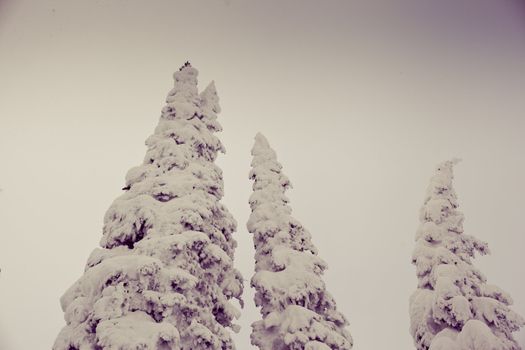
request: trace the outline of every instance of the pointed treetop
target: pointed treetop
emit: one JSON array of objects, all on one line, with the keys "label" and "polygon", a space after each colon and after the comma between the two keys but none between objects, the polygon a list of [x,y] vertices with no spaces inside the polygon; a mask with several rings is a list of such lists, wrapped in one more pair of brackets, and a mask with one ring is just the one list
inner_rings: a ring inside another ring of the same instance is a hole
[{"label": "pointed treetop", "polygon": [[219,99],[215,85],[214,81],[212,80],[204,90],[200,93],[200,97],[202,101],[204,106],[206,106],[211,109],[214,113],[220,113],[221,109],[219,103]]},{"label": "pointed treetop", "polygon": [[262,166],[262,168],[271,169],[279,173],[283,166],[277,161],[277,156],[275,151],[271,147],[265,136],[262,133],[258,132],[255,137],[255,142],[253,147],[251,151],[253,158],[251,164],[254,169]]},{"label": "pointed treetop", "polygon": [[292,187],[292,186],[289,180],[285,175],[281,173],[282,167],[281,163],[277,159],[276,153],[270,146],[265,136],[260,132],[255,135],[255,142],[251,152],[253,159],[251,163],[252,169],[249,176],[250,179],[258,179],[261,181],[255,181],[253,185],[253,189],[256,190],[266,186],[272,187],[268,184],[273,184],[278,186],[278,191],[283,192],[287,189]]},{"label": "pointed treetop", "polygon": [[181,71],[185,68],[190,67],[192,67],[189,61],[186,61],[183,66],[182,65],[179,69],[179,71]]},{"label": "pointed treetop", "polygon": [[452,182],[454,178],[453,169],[454,165],[462,161],[458,158],[453,158],[449,160],[440,163],[436,166],[434,175],[431,178],[429,185],[427,189],[427,199],[435,195],[435,194],[444,195],[443,189],[446,188],[448,194],[455,196]]},{"label": "pointed treetop", "polygon": [[258,132],[255,137],[255,143],[254,148],[257,147],[271,148],[266,137],[260,132]]},{"label": "pointed treetop", "polygon": [[195,85],[196,87],[197,83],[198,70],[192,67],[190,63],[186,62],[180,69],[173,74],[173,78],[174,78],[176,84],[179,83],[191,83]]},{"label": "pointed treetop", "polygon": [[[171,89],[166,98],[166,102],[170,104],[177,102],[184,103],[190,101],[195,104],[198,96],[197,84],[198,70],[188,64],[183,66],[180,70],[173,73],[174,87]],[[190,116],[193,115],[195,111],[189,111],[186,105],[184,108]],[[180,106],[174,110],[181,110]],[[171,107],[173,111],[174,106]],[[192,109],[196,108],[194,105]]]},{"label": "pointed treetop", "polygon": [[202,94],[217,95],[217,92],[214,80],[212,80],[208,85],[202,92]]},{"label": "pointed treetop", "polygon": [[[454,165],[461,160],[457,158],[442,162],[437,165],[434,174],[431,178],[427,188],[424,204],[421,212],[423,221],[441,225],[446,225],[447,229],[458,233],[463,232],[462,224],[464,219],[463,214],[457,209],[459,205],[453,183],[454,176],[453,169]],[[445,220],[443,216],[444,212],[448,213]],[[416,233],[416,240],[420,237],[419,233]]]},{"label": "pointed treetop", "polygon": [[268,141],[264,135],[262,133],[258,132],[255,137],[255,142],[251,152],[252,155],[255,156],[266,155],[270,157],[268,158],[276,159],[276,155],[275,151],[271,148]]},{"label": "pointed treetop", "polygon": [[437,165],[436,170],[439,173],[446,173],[451,175],[451,177],[453,173],[453,169],[454,165],[458,164],[461,160],[460,158],[452,158],[452,159],[445,161],[442,162]]}]

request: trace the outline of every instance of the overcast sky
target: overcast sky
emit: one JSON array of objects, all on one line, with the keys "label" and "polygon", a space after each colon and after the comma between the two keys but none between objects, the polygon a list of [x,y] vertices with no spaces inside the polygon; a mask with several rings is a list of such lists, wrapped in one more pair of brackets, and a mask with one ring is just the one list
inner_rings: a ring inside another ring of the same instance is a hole
[{"label": "overcast sky", "polygon": [[[408,298],[416,287],[415,269],[410,263],[419,211],[429,179],[437,162],[457,156],[464,160],[456,168],[456,189],[464,215],[466,232],[488,242],[493,254],[474,261],[491,282],[508,291],[515,299],[514,309],[525,316],[525,284],[523,280],[525,145],[525,2],[516,0],[404,0],[290,1],[190,0],[186,1],[100,0],[0,0],[0,211],[1,228],[0,259],[0,349],[12,350],[49,349],[64,322],[58,298],[82,273],[86,259],[101,237],[102,219],[107,208],[121,192],[127,170],[140,163],[145,152],[144,141],[156,126],[166,94],[173,84],[171,74],[187,59],[198,69],[201,89],[215,79],[223,110],[219,117],[225,131],[219,134],[228,151],[217,161],[224,171],[226,196],[223,200],[238,221],[236,264],[248,281],[253,273],[252,239],[245,227],[248,216],[250,150],[256,131],[265,133],[295,187],[289,193],[294,214],[309,230],[329,268],[324,277],[328,288],[349,320],[356,349],[414,349],[408,330]],[[240,322],[243,328],[236,340],[238,349],[249,349],[250,323],[260,318],[246,281],[246,307]],[[515,335],[525,346],[525,331]]]}]

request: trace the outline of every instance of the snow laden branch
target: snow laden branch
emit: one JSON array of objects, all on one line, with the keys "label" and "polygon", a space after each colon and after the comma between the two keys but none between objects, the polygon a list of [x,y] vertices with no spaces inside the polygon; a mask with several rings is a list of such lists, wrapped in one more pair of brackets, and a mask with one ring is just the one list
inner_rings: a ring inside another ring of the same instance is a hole
[{"label": "snow laden branch", "polygon": [[513,338],[511,333],[518,330],[524,323],[524,319],[508,307],[512,304],[511,296],[496,286],[488,284],[484,275],[470,262],[477,252],[483,255],[489,252],[487,244],[469,235],[463,233],[463,215],[458,209],[458,201],[452,184],[453,176],[453,167],[457,160],[443,162],[436,168],[436,173],[431,179],[420,215],[420,225],[416,235],[416,246],[413,253],[412,262],[416,267],[418,287],[410,299],[411,334],[418,350],[519,350],[520,347]]},{"label": "snow laden branch", "polygon": [[241,303],[242,278],[233,265],[235,242],[232,235],[236,228],[236,222],[220,201],[223,195],[222,171],[214,164],[218,152],[224,152],[224,147],[214,133],[221,130],[216,114],[220,112],[216,91],[212,82],[199,96],[197,89],[197,70],[186,63],[174,76],[174,88],[169,92],[156,131],[146,141],[147,151],[143,164],[131,169],[126,176],[125,193],[115,200],[105,215],[101,247],[94,250],[88,260],[83,276],[71,286],[61,299],[67,325],[62,329],[54,345],[53,350],[92,350],[181,349],[186,350],[235,349],[228,329],[239,330],[232,320],[239,318],[239,311],[229,300],[236,297]]},{"label": "snow laden branch", "polygon": [[316,248],[312,244],[309,232],[292,215],[285,192],[291,185],[287,177],[281,173],[281,164],[277,161],[275,152],[271,148],[263,135],[258,134],[252,151],[253,159],[250,177],[254,182],[253,187],[254,191],[249,200],[252,211],[248,224],[248,231],[252,233],[255,249],[256,271],[250,283],[256,289],[255,304],[261,307],[262,319],[252,324],[251,342],[262,350],[286,350],[290,349],[321,350],[352,349],[352,338],[345,328],[347,322],[344,316],[336,310],[336,304],[333,298],[326,290],[321,276],[326,267],[325,262],[318,257]]}]

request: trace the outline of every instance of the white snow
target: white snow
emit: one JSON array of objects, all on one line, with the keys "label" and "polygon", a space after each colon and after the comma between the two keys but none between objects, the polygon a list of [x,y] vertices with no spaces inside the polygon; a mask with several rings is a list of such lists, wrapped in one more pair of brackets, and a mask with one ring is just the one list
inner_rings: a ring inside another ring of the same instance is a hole
[{"label": "white snow", "polygon": [[353,340],[345,328],[347,322],[344,316],[336,310],[335,302],[326,289],[321,276],[326,267],[325,262],[319,258],[308,231],[295,219],[291,216],[292,211],[288,204],[289,200],[284,193],[291,185],[289,179],[281,172],[282,166],[277,162],[276,155],[263,135],[257,134],[252,152],[253,158],[251,171],[249,176],[254,182],[253,187],[254,191],[249,200],[252,211],[247,227],[252,234],[256,253],[256,272],[250,281],[256,292],[255,299],[256,305],[261,307],[262,319],[253,323],[251,339],[253,344],[264,350],[307,349],[315,350],[338,349],[351,349]]},{"label": "white snow", "polygon": [[100,322],[97,327],[98,345],[104,349],[113,350],[124,350],[153,349],[166,350],[178,348],[179,344],[179,334],[176,328],[171,324],[167,322],[156,323],[150,316],[141,311],[134,311],[125,316]]},{"label": "white snow", "polygon": [[513,302],[508,294],[495,286],[487,284],[484,275],[473,266],[471,261],[476,252],[486,255],[489,251],[487,244],[473,237],[463,233],[463,215],[458,209],[457,197],[452,185],[453,175],[453,166],[458,160],[452,160],[440,164],[430,182],[420,216],[421,224],[416,234],[416,246],[413,253],[412,261],[415,265],[418,279],[418,288],[410,298],[411,331],[417,350],[521,350],[511,334],[525,324],[525,320],[508,307]]},{"label": "white snow", "polygon": [[53,350],[92,350],[98,347],[117,350],[158,349],[234,349],[230,330],[239,331],[233,322],[241,313],[229,300],[236,297],[242,304],[243,278],[232,264],[236,243],[232,236],[237,224],[220,200],[223,194],[222,172],[213,162],[224,148],[213,132],[220,130],[216,114],[220,111],[217,94],[213,82],[198,96],[197,89],[197,70],[187,64],[182,69],[174,74],[175,86],[169,93],[158,126],[146,142],[148,148],[143,164],[128,171],[123,194],[115,200],[105,215],[101,248],[94,249],[87,261],[85,273],[63,295],[61,302],[67,324],[56,339]]}]

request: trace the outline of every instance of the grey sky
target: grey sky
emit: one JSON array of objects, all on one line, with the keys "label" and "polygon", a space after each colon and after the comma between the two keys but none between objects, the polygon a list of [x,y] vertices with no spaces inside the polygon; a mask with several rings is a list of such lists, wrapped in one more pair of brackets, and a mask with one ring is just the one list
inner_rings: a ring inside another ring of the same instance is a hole
[{"label": "grey sky", "polygon": [[[224,129],[220,136],[229,152],[218,161],[224,171],[226,195],[224,201],[239,222],[237,264],[248,281],[254,271],[251,237],[245,228],[251,184],[247,177],[254,134],[259,130],[266,135],[295,188],[289,192],[294,214],[309,230],[329,268],[324,278],[340,309],[349,318],[356,349],[413,349],[408,330],[408,298],[417,285],[410,257],[424,193],[436,163],[455,156],[465,159],[456,169],[456,189],[466,218],[465,231],[489,242],[492,255],[474,260],[490,281],[511,293],[515,300],[514,309],[525,316],[525,284],[522,279],[525,238],[522,225],[525,169],[524,150],[525,4],[517,0],[457,0],[253,1],[25,0],[0,0],[0,188],[1,241],[0,248],[0,349],[49,349],[64,321],[57,298],[81,275],[87,256],[99,242],[104,212],[120,193],[126,171],[143,160],[144,141],[156,125],[166,93],[172,86],[171,74],[187,59],[200,71],[200,88],[215,79],[223,111],[219,116]],[[247,282],[241,333],[236,338],[238,349],[247,349],[251,322],[259,317]],[[525,331],[515,335],[525,346]]]}]

